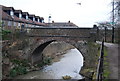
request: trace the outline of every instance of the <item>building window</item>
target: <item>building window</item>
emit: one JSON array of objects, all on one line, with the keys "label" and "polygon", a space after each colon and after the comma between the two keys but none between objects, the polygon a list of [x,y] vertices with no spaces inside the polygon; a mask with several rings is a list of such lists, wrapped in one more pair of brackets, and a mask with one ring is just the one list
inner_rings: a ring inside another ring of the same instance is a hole
[{"label": "building window", "polygon": [[21,19],[22,18],[22,14],[19,14],[19,18]]},{"label": "building window", "polygon": [[35,18],[33,16],[33,21],[35,21]]},{"label": "building window", "polygon": [[42,20],[42,23],[44,23],[44,20]]},{"label": "building window", "polygon": [[38,22],[40,22],[40,19],[38,17]]},{"label": "building window", "polygon": [[26,17],[27,21],[28,19],[28,14]]},{"label": "building window", "polygon": [[18,23],[19,28],[20,27],[20,23]]},{"label": "building window", "polygon": [[16,22],[14,22],[14,26],[16,26]]},{"label": "building window", "polygon": [[8,21],[8,26],[12,26],[12,21]]},{"label": "building window", "polygon": [[10,11],[10,15],[13,17],[14,16],[14,12],[12,11]]}]

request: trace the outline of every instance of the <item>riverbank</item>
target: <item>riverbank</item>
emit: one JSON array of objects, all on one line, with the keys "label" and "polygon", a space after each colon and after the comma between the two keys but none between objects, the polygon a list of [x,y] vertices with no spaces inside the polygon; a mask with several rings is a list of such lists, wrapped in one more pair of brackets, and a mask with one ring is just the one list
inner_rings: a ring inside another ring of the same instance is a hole
[{"label": "riverbank", "polygon": [[84,58],[85,62],[84,60],[84,64],[80,72],[80,74],[84,76],[85,78],[85,79],[89,80],[96,79],[97,66],[99,57],[100,53],[99,55],[100,51],[100,45],[96,43],[92,42],[88,42],[86,45],[86,49],[85,54],[87,56],[84,56],[89,58]]}]

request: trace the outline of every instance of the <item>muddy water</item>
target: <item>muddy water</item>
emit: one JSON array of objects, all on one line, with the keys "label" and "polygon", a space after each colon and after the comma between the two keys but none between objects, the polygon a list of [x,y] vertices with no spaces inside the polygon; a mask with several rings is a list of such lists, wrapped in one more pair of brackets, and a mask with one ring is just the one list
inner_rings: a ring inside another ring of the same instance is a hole
[{"label": "muddy water", "polygon": [[83,65],[83,58],[80,52],[76,49],[73,49],[69,50],[65,55],[64,53],[63,58],[61,58],[59,62],[55,62],[51,65],[49,65],[45,66],[42,70],[38,71],[31,72],[25,75],[22,75],[16,78],[23,79],[62,79],[62,76],[66,76],[67,75],[71,77],[73,78],[71,79],[82,79],[82,77],[83,76],[79,75],[79,72],[81,68]]}]

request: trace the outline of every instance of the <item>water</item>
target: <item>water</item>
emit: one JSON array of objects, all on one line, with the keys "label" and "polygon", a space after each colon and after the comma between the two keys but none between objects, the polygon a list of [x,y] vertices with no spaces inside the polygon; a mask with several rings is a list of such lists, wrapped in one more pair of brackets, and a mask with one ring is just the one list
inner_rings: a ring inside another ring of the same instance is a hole
[{"label": "water", "polygon": [[72,49],[70,50],[65,54],[63,56],[59,62],[55,62],[51,65],[48,65],[43,68],[44,69],[40,71],[36,71],[28,73],[29,74],[19,76],[19,78],[28,79],[62,79],[62,76],[66,76],[67,75],[71,77],[73,78],[71,79],[82,79],[82,77],[83,76],[79,75],[79,70],[80,72],[82,65],[83,67],[83,57],[80,52],[76,49]]}]

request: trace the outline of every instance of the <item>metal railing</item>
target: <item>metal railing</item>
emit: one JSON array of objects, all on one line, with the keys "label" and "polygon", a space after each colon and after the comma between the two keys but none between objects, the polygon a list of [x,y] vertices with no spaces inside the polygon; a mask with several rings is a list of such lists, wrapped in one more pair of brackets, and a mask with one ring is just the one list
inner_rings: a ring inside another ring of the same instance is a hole
[{"label": "metal railing", "polygon": [[104,56],[103,58],[104,54],[104,38],[101,45],[99,60],[97,69],[97,73],[96,77],[97,81],[103,81],[103,66]]}]

